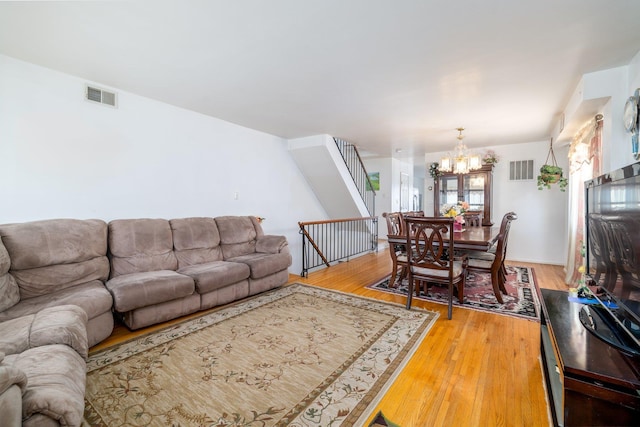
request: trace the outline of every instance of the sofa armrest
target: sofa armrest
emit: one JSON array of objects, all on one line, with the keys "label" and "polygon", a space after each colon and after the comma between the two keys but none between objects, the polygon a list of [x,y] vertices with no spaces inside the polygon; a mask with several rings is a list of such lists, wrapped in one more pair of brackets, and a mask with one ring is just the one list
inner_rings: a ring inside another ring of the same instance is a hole
[{"label": "sofa armrest", "polygon": [[16,385],[20,388],[23,393],[26,388],[27,384],[27,378],[25,373],[21,370],[11,366],[3,365],[2,362],[4,359],[4,353],[0,353],[0,395],[10,388],[11,386]]},{"label": "sofa armrest", "polygon": [[3,424],[10,427],[22,426],[22,398],[27,386],[27,377],[23,370],[2,363],[5,354],[0,353],[0,419]]},{"label": "sofa armrest", "polygon": [[87,323],[87,314],[80,308],[74,305],[63,305],[59,306],[46,308],[33,315],[23,316],[0,323],[0,351],[8,355],[21,353],[31,348],[55,344],[64,344],[74,349],[85,361],[88,356],[88,342],[86,329]]},{"label": "sofa armrest", "polygon": [[256,244],[256,252],[263,253],[268,253],[273,254],[280,253],[288,244],[285,236],[267,235],[263,235],[257,237]]}]

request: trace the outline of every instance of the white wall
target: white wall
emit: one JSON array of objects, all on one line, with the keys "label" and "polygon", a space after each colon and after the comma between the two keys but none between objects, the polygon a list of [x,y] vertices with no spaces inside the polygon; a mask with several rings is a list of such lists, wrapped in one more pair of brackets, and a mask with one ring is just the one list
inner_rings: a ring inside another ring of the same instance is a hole
[{"label": "white wall", "polygon": [[[392,183],[392,165],[391,158],[378,158],[374,159],[362,159],[368,173],[372,173],[379,172],[380,189],[376,192],[375,205],[375,214],[378,218],[378,233],[379,239],[386,239],[387,233],[386,220],[382,217],[382,213],[394,211],[392,201],[392,188],[400,183]],[[396,212],[398,209],[399,205],[396,205]]]},{"label": "white wall", "polygon": [[119,105],[116,109],[84,101],[83,95],[85,80],[0,55],[0,201],[0,223],[17,222],[61,217],[113,219],[146,217],[171,218],[194,216],[253,215],[267,218],[263,225],[265,233],[286,235],[294,260],[290,272],[299,274],[301,270],[301,240],[296,222],[327,219],[324,211],[289,154],[284,139],[118,90]]},{"label": "white wall", "polygon": [[[529,143],[493,146],[473,150],[479,154],[492,148],[501,159],[494,167],[492,217],[495,226],[499,226],[501,220],[505,213],[512,211],[517,213],[518,219],[511,224],[507,256],[507,260],[561,265],[565,265],[567,242],[567,201],[568,193],[560,191],[557,185],[549,189],[538,190],[536,180],[537,172],[546,159],[549,147],[549,140]],[[509,181],[509,162],[517,160],[534,160],[534,179],[530,181]],[[566,177],[568,174],[567,147],[553,147],[559,166],[563,167]],[[433,215],[433,191],[425,191],[425,211]],[[425,159],[428,171],[430,163],[439,161],[444,152],[426,154]],[[433,179],[428,175],[425,181],[426,187],[433,186]]]},{"label": "white wall", "polygon": [[[376,193],[375,208],[376,215],[378,216],[378,234],[380,239],[385,239],[387,235],[387,231],[386,220],[382,217],[382,213],[389,212],[395,212],[400,210],[400,174],[403,173],[407,174],[409,178],[409,197],[411,198],[413,194],[413,163],[392,158],[377,158],[373,159],[362,159],[368,173],[380,172],[380,190]],[[412,203],[409,203],[409,210],[412,210]]]},{"label": "white wall", "polygon": [[359,217],[366,217],[370,215],[366,205],[333,138],[325,134],[288,140],[289,153],[302,172],[314,193],[319,200],[328,216],[332,219],[339,219]]},{"label": "white wall", "polygon": [[568,122],[564,132],[559,137],[569,143],[577,131],[598,113],[603,114],[602,163],[603,174],[637,161],[632,157],[631,146],[631,134],[624,129],[623,122],[623,114],[625,102],[640,86],[640,52],[638,52],[629,65],[585,74],[574,90],[570,99],[563,112]]}]

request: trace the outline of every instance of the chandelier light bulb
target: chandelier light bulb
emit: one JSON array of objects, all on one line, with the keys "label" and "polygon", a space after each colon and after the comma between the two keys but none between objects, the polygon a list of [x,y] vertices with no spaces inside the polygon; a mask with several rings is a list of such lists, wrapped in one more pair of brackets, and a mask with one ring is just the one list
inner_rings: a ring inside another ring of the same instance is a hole
[{"label": "chandelier light bulb", "polygon": [[462,141],[464,137],[462,133],[464,130],[463,126],[456,129],[460,134],[457,136],[458,142],[454,149],[454,153],[452,156],[449,152],[446,156],[441,158],[439,169],[444,172],[452,172],[456,174],[466,174],[473,170],[481,168],[481,159],[479,155],[475,154],[468,154],[468,150],[466,145]]}]

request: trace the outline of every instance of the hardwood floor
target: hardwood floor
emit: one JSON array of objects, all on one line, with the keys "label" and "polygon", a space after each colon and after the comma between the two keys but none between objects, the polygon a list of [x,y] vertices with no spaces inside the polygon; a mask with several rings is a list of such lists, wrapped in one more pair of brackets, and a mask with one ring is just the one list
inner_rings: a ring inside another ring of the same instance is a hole
[{"label": "hardwood floor", "polygon": [[[452,320],[447,320],[447,306],[415,300],[413,306],[440,312],[440,316],[405,368],[377,405],[389,419],[403,427],[420,426],[549,426],[547,406],[539,357],[539,326],[538,322],[454,307]],[[299,282],[401,304],[407,303],[404,297],[366,289],[365,286],[387,276],[391,270],[390,256],[385,248],[374,254],[368,254],[310,274],[308,278],[290,274],[290,283]],[[533,267],[538,285],[542,288],[566,289],[562,266],[519,263],[514,264]],[[158,328],[165,327],[167,323],[133,333],[118,325],[111,337],[91,350],[93,352]]]}]

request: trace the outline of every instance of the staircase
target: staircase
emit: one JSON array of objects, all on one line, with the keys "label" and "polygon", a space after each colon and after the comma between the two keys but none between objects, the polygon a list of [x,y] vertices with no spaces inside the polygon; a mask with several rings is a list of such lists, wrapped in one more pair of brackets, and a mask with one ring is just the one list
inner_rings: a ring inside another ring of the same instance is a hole
[{"label": "staircase", "polygon": [[326,135],[319,135],[310,137],[300,138],[289,141],[289,150],[293,158],[304,175],[331,219],[375,216],[375,192],[371,186],[370,180],[355,146],[345,141]]},{"label": "staircase", "polygon": [[326,220],[299,223],[302,240],[302,252],[303,266],[301,275],[306,276],[309,271],[317,267],[329,267],[333,263],[342,261],[363,253],[377,250],[378,228],[375,213],[375,192],[361,159],[355,146],[345,141],[332,138],[329,134],[289,140],[289,151],[309,183],[330,219]]}]

